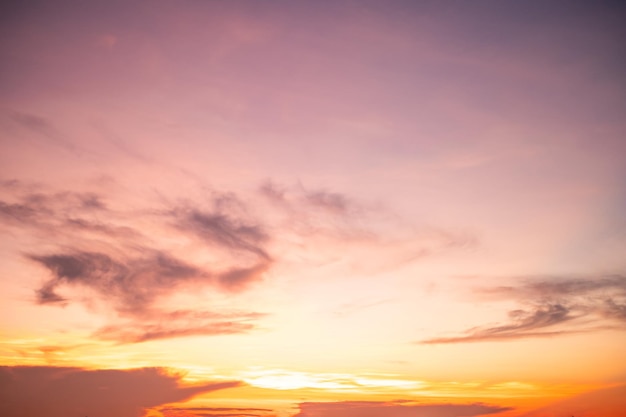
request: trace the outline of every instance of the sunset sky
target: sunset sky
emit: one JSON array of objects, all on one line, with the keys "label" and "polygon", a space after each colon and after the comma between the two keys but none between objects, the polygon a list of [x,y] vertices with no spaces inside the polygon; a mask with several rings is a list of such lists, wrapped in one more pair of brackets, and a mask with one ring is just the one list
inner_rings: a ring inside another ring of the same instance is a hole
[{"label": "sunset sky", "polygon": [[619,417],[626,413],[626,7],[613,1],[247,0],[144,1],[13,1],[0,6],[0,415],[14,417]]}]

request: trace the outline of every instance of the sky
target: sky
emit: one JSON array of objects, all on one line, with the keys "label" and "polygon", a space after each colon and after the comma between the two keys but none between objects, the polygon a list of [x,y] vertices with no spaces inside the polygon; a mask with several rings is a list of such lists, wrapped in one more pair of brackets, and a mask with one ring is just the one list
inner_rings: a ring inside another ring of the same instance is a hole
[{"label": "sky", "polygon": [[626,9],[614,1],[293,0],[67,1],[3,2],[0,19],[0,414],[17,417],[460,417],[618,417],[626,412],[626,76]]}]

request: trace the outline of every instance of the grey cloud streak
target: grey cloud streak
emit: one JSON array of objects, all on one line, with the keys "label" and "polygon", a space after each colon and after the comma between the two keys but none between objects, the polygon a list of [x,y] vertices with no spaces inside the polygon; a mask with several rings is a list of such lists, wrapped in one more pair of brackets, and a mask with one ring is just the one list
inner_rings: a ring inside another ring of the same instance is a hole
[{"label": "grey cloud streak", "polygon": [[[388,235],[377,227],[387,221],[385,213],[362,204],[343,194],[324,190],[307,190],[303,187],[283,187],[267,182],[247,200],[232,192],[219,192],[206,188],[197,200],[146,201],[143,208],[129,208],[99,188],[89,188],[90,192],[52,189],[44,185],[11,180],[0,182],[0,227],[12,233],[18,243],[23,238],[29,249],[22,252],[26,259],[48,271],[35,291],[35,301],[42,305],[66,305],[77,301],[105,307],[116,313],[119,319],[94,332],[96,338],[132,343],[175,337],[253,332],[262,314],[255,312],[223,312],[228,318],[214,317],[209,305],[205,316],[192,321],[158,307],[161,302],[178,293],[209,289],[226,296],[242,292],[263,281],[274,265],[282,260],[282,254],[274,254],[277,231],[288,240],[317,245],[330,241],[357,244],[350,256],[361,258],[374,250],[390,265],[397,265],[399,255],[406,262],[444,250],[466,246],[468,237],[440,230],[429,230],[415,234],[407,228],[392,224]],[[313,246],[303,249],[314,253],[320,248]],[[168,316],[167,322],[158,318]]]},{"label": "grey cloud streak", "polygon": [[[501,325],[477,327],[468,330],[458,336],[432,338],[420,341],[421,344],[437,344],[512,340],[533,337],[548,337],[592,331],[608,328],[626,329],[626,276],[614,275],[602,277],[576,278],[544,278],[528,279],[518,286],[502,286],[481,291],[482,294],[494,299],[512,299],[529,306],[525,309],[518,309],[509,312],[509,323]],[[585,323],[580,323],[581,319],[585,319]]]},{"label": "grey cloud streak", "polygon": [[162,412],[180,412],[189,413],[195,416],[202,417],[207,417],[211,416],[218,417],[271,417],[276,415],[272,409],[264,408],[249,408],[227,407],[165,407],[158,410]]},{"label": "grey cloud streak", "polygon": [[270,257],[261,245],[268,240],[268,236],[259,225],[246,224],[236,220],[222,213],[209,212],[205,212],[195,209],[179,209],[172,213],[177,221],[177,227],[188,232],[196,235],[207,242],[217,244],[238,251],[249,252],[269,260]]},{"label": "grey cloud streak", "polygon": [[[387,264],[392,268],[450,251],[471,249],[479,245],[479,240],[472,232],[425,225],[412,225],[384,207],[384,203],[372,202],[363,202],[344,194],[321,189],[309,190],[299,183],[290,187],[266,181],[258,189],[258,193],[276,211],[285,214],[285,229],[293,232],[300,237],[306,236],[312,239],[327,239],[339,240],[351,245],[346,249],[358,251],[361,247],[370,248],[375,247],[378,254],[386,252]],[[366,264],[369,257],[365,259],[361,256],[355,263]],[[374,271],[380,267],[372,265]]]},{"label": "grey cloud streak", "polygon": [[[4,198],[0,198],[0,226],[57,243],[45,251],[37,252],[32,250],[24,254],[27,259],[47,269],[49,276],[34,292],[37,304],[64,305],[75,301],[65,290],[71,289],[86,290],[88,295],[114,310],[126,323],[106,326],[93,333],[97,338],[127,343],[186,336],[230,334],[248,332],[256,328],[255,322],[264,315],[254,312],[198,312],[194,315],[164,310],[158,307],[160,301],[178,292],[205,286],[230,293],[242,291],[254,282],[259,281],[273,263],[263,245],[270,239],[260,225],[254,225],[237,211],[229,212],[222,197],[214,199],[214,206],[223,209],[216,213],[198,206],[143,213],[116,211],[109,208],[101,195],[93,193],[51,191],[42,186],[13,181],[3,181],[0,186]],[[200,265],[157,247],[152,236],[138,227],[136,219],[145,216],[159,230],[173,229],[181,238],[198,238],[209,252],[221,251],[219,256],[227,260],[219,265]],[[244,253],[248,259],[240,259],[239,253]]]},{"label": "grey cloud streak", "polygon": [[300,403],[300,412],[293,417],[471,417],[492,414],[510,410],[512,408],[489,405],[480,403],[472,404],[416,404],[409,401],[377,402],[373,401],[345,401],[328,403],[312,402]]},{"label": "grey cloud streak", "polygon": [[145,314],[140,323],[121,324],[106,326],[97,330],[93,336],[103,340],[111,340],[123,343],[139,343],[154,340],[191,336],[211,336],[244,333],[254,330],[256,326],[255,322],[265,315],[261,313],[245,312],[219,313],[188,310],[178,310],[169,312],[157,311]]},{"label": "grey cloud streak", "polygon": [[49,269],[53,276],[37,292],[38,302],[42,304],[66,300],[54,292],[60,285],[88,287],[98,293],[101,297],[112,300],[116,309],[121,312],[140,314],[150,306],[158,296],[187,281],[209,279],[206,272],[171,257],[163,253],[159,253],[139,259],[117,260],[106,254],[90,252],[76,252],[50,255],[29,255],[28,257]]},{"label": "grey cloud streak", "polygon": [[294,209],[301,211],[313,211],[317,210],[326,212],[331,215],[338,216],[344,216],[350,214],[354,214],[365,211],[365,208],[346,195],[321,189],[315,190],[306,190],[301,184],[297,187],[288,187],[280,186],[270,181],[267,181],[259,187],[259,193],[268,200],[285,208]]},{"label": "grey cloud streak", "polygon": [[247,312],[224,314],[178,310],[174,311],[164,311],[155,307],[158,300],[177,291],[183,286],[213,285],[231,290],[235,280],[246,280],[261,273],[254,269],[237,268],[224,273],[213,275],[208,272],[161,253],[139,259],[132,259],[127,261],[115,260],[106,254],[84,252],[55,255],[31,255],[30,258],[48,268],[53,276],[36,291],[39,304],[66,303],[67,299],[56,292],[57,287],[65,286],[86,288],[96,293],[98,299],[109,302],[119,314],[132,320],[126,324],[105,326],[94,333],[96,338],[127,343],[136,343],[169,338],[200,335],[209,336],[249,332],[255,329],[255,322],[263,314]]},{"label": "grey cloud streak", "polygon": [[141,414],[144,409],[156,407],[163,404],[185,400],[202,393],[241,386],[241,381],[229,381],[211,382],[193,386],[181,386],[180,376],[168,374],[166,370],[157,368],[145,368],[125,370],[89,370],[71,367],[52,367],[2,366],[0,370],[0,415],[16,417],[30,417],[34,416],[63,417],[70,415],[97,417],[135,417]]},{"label": "grey cloud streak", "polygon": [[13,110],[8,112],[8,117],[4,116],[16,126],[22,129],[35,133],[37,137],[58,147],[74,153],[80,154],[84,151],[69,140],[55,125],[52,121],[47,118],[34,114]]}]

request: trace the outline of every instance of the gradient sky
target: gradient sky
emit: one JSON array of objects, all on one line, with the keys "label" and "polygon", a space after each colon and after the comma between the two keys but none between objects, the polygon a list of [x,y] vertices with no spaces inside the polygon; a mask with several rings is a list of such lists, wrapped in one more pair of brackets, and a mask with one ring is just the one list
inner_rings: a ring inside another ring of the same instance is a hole
[{"label": "gradient sky", "polygon": [[9,416],[170,417],[523,417],[618,417],[626,411],[626,44],[626,10],[616,1],[251,1],[147,1],[43,1],[2,3],[0,28],[0,414]]}]

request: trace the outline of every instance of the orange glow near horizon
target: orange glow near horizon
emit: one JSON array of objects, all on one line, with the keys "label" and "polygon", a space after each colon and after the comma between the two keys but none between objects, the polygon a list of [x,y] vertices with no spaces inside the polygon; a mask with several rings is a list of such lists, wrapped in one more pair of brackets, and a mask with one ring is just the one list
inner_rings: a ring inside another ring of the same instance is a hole
[{"label": "orange glow near horizon", "polygon": [[626,93],[623,74],[624,6],[610,3],[515,1],[430,2],[409,0],[265,1],[62,1],[7,5],[2,12],[0,118],[0,415],[23,417],[393,417],[614,417],[626,415],[626,256],[626,165]]}]

